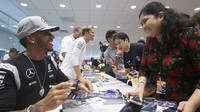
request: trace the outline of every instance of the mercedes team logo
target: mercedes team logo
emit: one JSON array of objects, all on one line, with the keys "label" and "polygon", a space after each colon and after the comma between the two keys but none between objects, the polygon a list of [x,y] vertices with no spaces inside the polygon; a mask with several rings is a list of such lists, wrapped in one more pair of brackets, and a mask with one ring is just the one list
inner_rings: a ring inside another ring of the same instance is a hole
[{"label": "mercedes team logo", "polygon": [[34,77],[35,73],[34,69],[32,68],[30,68],[26,70],[26,75],[29,79],[30,78]]}]

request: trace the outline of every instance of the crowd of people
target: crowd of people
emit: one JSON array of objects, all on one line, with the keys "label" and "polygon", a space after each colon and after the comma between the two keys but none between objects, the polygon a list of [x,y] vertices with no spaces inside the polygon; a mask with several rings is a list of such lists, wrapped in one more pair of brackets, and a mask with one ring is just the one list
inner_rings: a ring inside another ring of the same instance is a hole
[{"label": "crowd of people", "polygon": [[[140,39],[137,43],[130,42],[130,37],[124,32],[118,32],[114,30],[108,30],[105,35],[105,38],[109,44],[107,48],[101,52],[100,60],[91,58],[91,69],[103,68],[103,66],[110,66],[111,70],[108,74],[125,83],[127,83],[128,78],[127,75],[131,72],[138,76],[138,89],[127,91],[126,96],[128,99],[132,96],[138,96],[141,102],[143,101],[143,97],[146,96],[155,95],[157,99],[162,99],[172,101],[176,101],[178,104],[178,110],[185,112],[191,112],[200,111],[200,79],[200,11],[191,16],[186,15],[175,11],[173,9],[167,8],[160,2],[150,2],[139,12],[139,21],[142,26],[143,31],[148,35],[145,41]],[[16,34],[21,44],[26,50],[19,54],[16,48],[11,48],[9,53],[4,56],[3,62],[0,63],[0,111],[14,111],[41,112],[54,109],[65,102],[68,95],[73,90],[69,89],[61,89],[65,86],[75,86],[77,91],[79,89],[93,93],[93,87],[91,81],[83,77],[82,71],[89,71],[90,69],[84,67],[85,63],[84,57],[86,52],[86,44],[95,38],[94,27],[90,25],[86,25],[81,28],[77,27],[73,30],[72,34],[63,38],[61,44],[61,49],[60,54],[53,52],[51,56],[46,55],[48,52],[53,51],[53,46],[52,42],[55,37],[51,32],[58,31],[60,27],[56,26],[49,26],[40,16],[31,16],[23,19],[19,22],[17,32]],[[49,85],[55,85],[55,87],[49,88]]]}]

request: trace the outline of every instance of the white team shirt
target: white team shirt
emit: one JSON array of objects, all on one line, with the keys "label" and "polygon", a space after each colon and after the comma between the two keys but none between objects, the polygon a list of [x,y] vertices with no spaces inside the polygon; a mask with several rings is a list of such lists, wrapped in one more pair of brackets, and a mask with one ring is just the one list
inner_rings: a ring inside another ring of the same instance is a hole
[{"label": "white team shirt", "polygon": [[67,76],[68,76],[69,79],[76,79],[77,77],[76,73],[73,67],[74,66],[80,65],[78,66],[80,67],[82,66],[82,62],[83,62],[86,50],[86,43],[83,37],[79,37],[81,38],[76,39],[73,43],[68,50],[67,54],[64,59],[60,67],[61,71]]},{"label": "white team shirt", "polygon": [[63,56],[61,55],[63,52],[67,52],[68,48],[70,48],[70,47],[73,43],[75,39],[72,35],[68,35],[70,36],[66,36],[62,39],[61,44],[59,57],[62,61],[63,60]]},{"label": "white team shirt", "polygon": [[7,60],[11,57],[7,54],[5,54],[3,58],[3,60]]}]

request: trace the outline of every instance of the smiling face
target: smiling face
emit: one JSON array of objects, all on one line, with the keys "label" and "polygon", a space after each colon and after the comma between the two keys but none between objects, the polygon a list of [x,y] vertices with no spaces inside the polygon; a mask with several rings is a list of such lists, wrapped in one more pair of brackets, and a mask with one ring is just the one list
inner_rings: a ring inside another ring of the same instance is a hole
[{"label": "smiling face", "polygon": [[51,31],[45,30],[47,31],[42,31],[36,32],[30,35],[33,35],[35,38],[34,44],[35,43],[38,49],[39,47],[41,51],[42,50],[45,52],[52,51],[53,49],[53,40],[55,37],[49,32]]},{"label": "smiling face", "polygon": [[139,19],[144,31],[145,32],[147,33],[149,37],[159,37],[161,34],[161,23],[163,19],[163,18],[162,14],[163,16],[162,12],[161,15],[157,18],[153,15],[146,15],[142,14]]},{"label": "smiling face", "polygon": [[89,32],[86,33],[86,37],[90,40],[94,40],[95,32],[94,34],[94,29],[90,29]]}]

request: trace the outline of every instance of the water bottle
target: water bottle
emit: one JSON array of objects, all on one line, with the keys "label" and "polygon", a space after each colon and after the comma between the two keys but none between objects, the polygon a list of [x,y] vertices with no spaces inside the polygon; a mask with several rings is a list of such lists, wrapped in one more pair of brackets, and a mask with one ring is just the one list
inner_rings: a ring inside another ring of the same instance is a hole
[{"label": "water bottle", "polygon": [[97,86],[99,87],[103,87],[103,79],[101,77],[98,79],[98,83]]}]

